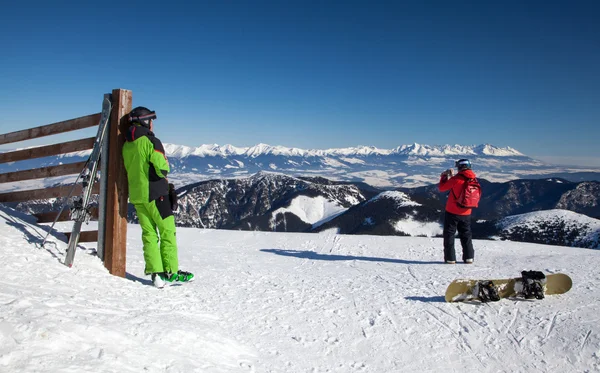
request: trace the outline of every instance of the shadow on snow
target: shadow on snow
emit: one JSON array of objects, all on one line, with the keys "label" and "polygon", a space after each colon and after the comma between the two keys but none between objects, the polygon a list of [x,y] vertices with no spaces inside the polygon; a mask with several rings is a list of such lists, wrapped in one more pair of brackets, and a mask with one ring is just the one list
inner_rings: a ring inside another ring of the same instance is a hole
[{"label": "shadow on snow", "polygon": [[403,264],[444,264],[440,261],[420,261],[397,259],[372,257],[356,256],[344,255],[326,254],[322,254],[311,251],[288,250],[276,249],[261,249],[260,251],[279,255],[313,260],[336,261],[350,261],[354,260],[376,262]]},{"label": "shadow on snow", "polygon": [[128,272],[127,271],[125,275],[126,279],[127,279],[134,282],[138,282],[144,285],[151,285],[153,284],[151,280],[151,279],[139,277]]},{"label": "shadow on snow", "polygon": [[415,301],[429,303],[445,303],[445,297],[443,296],[421,297],[423,296],[410,296],[404,298],[408,300]]},{"label": "shadow on snow", "polygon": [[[7,225],[13,227],[22,232],[28,243],[39,249],[46,249],[50,254],[61,263],[65,260],[62,257],[66,254],[59,250],[55,241],[60,241],[64,243],[68,243],[67,236],[49,226],[38,224],[37,220],[34,216],[20,212],[4,206],[0,206],[0,217],[4,218]],[[80,251],[84,251],[89,255],[97,255],[96,250],[87,248],[78,243],[77,247]],[[43,246],[45,236],[48,238]]]}]

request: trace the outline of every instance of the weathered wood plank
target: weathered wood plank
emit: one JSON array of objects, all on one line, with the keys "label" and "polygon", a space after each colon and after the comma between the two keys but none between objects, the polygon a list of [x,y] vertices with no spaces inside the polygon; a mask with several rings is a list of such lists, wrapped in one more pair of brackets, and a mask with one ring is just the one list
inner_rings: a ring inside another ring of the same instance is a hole
[{"label": "weathered wood plank", "polygon": [[14,182],[28,180],[38,179],[75,174],[79,174],[83,169],[87,162],[80,162],[46,167],[35,169],[0,174],[0,183]]},{"label": "weathered wood plank", "polygon": [[[83,242],[96,242],[98,238],[98,232],[97,230],[95,231],[81,231],[80,234],[78,242],[80,243]],[[66,235],[67,239],[66,243],[67,241],[68,243],[71,235],[71,232],[61,232]]]},{"label": "weathered wood plank", "polygon": [[28,140],[57,134],[91,127],[98,125],[101,117],[101,113],[97,113],[77,118],[42,126],[0,135],[0,145]]},{"label": "weathered wood plank", "polygon": [[39,147],[25,149],[4,153],[0,153],[0,164],[3,163],[14,162],[31,159],[40,158],[51,156],[92,149],[95,141],[95,137],[88,138]]},{"label": "weathered wood plank", "polygon": [[[71,185],[67,185],[49,188],[4,193],[0,194],[0,202],[18,202],[42,199],[46,199],[62,197],[67,197],[73,186]],[[82,191],[82,185],[78,182],[73,192],[72,196],[80,195]],[[93,194],[98,194],[99,190],[99,183],[95,183],[92,190]]]},{"label": "weathered wood plank", "polygon": [[[38,223],[50,223],[54,222],[57,216],[60,211],[53,211],[49,212],[33,214],[37,219]],[[59,222],[70,221],[70,213],[68,209],[64,209],[57,220]],[[92,220],[93,219],[98,219],[98,208],[93,206],[90,210]]]},{"label": "weathered wood plank", "polygon": [[108,179],[108,189],[106,197],[106,217],[104,245],[104,264],[111,274],[125,278],[126,257],[128,190],[127,178],[121,152],[125,139],[125,134],[129,125],[127,116],[132,108],[132,91],[115,88],[112,92],[113,109],[111,116],[109,154],[108,152],[109,166],[107,171]]}]

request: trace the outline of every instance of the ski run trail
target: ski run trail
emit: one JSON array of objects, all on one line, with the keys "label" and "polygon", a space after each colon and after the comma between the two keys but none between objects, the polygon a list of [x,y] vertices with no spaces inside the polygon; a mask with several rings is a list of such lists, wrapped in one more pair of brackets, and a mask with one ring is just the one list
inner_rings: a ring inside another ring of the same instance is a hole
[{"label": "ski run trail", "polygon": [[[36,224],[31,217],[0,207],[0,372],[439,372],[590,372],[600,370],[600,251],[502,241],[475,241],[476,264],[442,264],[442,238],[390,237],[337,235],[332,231],[308,234],[178,229],[180,268],[196,273],[195,282],[156,290],[145,275],[139,225],[128,224],[127,278],[111,276],[95,254],[94,245],[80,244],[72,269],[63,266],[66,245],[51,234],[49,245],[38,247],[49,227]],[[539,300],[507,299],[493,303],[444,303],[446,285],[456,278],[494,279],[518,276],[524,268],[571,275],[574,285],[568,293]],[[92,223],[84,229],[96,229]]]}]

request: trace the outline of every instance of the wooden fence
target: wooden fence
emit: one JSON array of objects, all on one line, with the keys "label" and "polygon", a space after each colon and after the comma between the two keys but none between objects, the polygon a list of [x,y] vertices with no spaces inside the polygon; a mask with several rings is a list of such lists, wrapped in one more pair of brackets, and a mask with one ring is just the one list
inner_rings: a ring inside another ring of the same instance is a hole
[{"label": "wooden fence", "polygon": [[[94,185],[93,194],[99,194],[99,207],[92,210],[92,218],[98,218],[98,231],[83,231],[78,242],[98,242],[97,252],[111,274],[125,277],[126,260],[127,210],[127,181],[121,154],[121,149],[125,139],[124,134],[128,126],[127,115],[132,109],[132,91],[120,89],[114,89],[111,95],[104,95],[111,99],[113,105],[105,145],[102,150],[100,169],[101,173],[100,183]],[[28,140],[98,126],[101,114],[97,113],[56,123],[0,135],[0,145]],[[9,152],[0,153],[0,163],[6,163],[59,155],[67,153],[92,149],[95,137]],[[0,174],[0,183],[15,182],[53,177],[79,174],[87,162],[85,161]],[[60,186],[41,189],[0,193],[0,202],[18,202],[63,197],[80,195],[83,187],[79,183],[73,190],[73,185]],[[36,214],[38,222],[70,221],[68,210],[59,215],[59,211]],[[69,232],[64,232],[68,240]]]}]

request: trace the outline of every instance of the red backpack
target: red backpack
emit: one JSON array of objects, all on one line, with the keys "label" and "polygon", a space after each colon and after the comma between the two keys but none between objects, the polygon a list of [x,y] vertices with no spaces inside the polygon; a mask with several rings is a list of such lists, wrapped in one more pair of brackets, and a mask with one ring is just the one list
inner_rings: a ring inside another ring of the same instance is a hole
[{"label": "red backpack", "polygon": [[457,203],[460,207],[467,208],[477,208],[481,197],[481,187],[479,183],[476,178],[466,178],[465,182],[464,182],[462,191],[457,199]]}]

